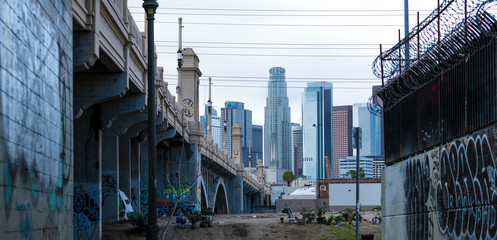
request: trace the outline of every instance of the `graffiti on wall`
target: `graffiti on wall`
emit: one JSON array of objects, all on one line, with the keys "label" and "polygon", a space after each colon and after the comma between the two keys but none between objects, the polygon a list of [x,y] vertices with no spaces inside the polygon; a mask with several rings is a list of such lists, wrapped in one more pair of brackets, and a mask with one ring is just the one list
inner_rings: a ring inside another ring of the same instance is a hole
[{"label": "graffiti on wall", "polygon": [[411,200],[406,203],[406,211],[407,215],[406,224],[411,227],[407,228],[409,239],[429,239],[432,227],[428,215],[430,197],[429,195],[431,190],[430,175],[430,167],[428,154],[424,154],[418,158],[407,162],[406,171],[406,176],[409,176],[404,183],[405,193],[405,198]]},{"label": "graffiti on wall", "polygon": [[[72,112],[71,102],[72,70],[72,48],[71,44],[72,23],[70,13],[60,1],[54,1],[54,5],[42,6],[39,1],[25,0],[2,0],[0,20],[7,29],[2,37],[2,62],[0,66],[0,75],[4,76],[0,82],[0,146],[1,162],[0,196],[5,204],[0,212],[8,225],[4,228],[19,232],[22,239],[33,239],[35,234],[43,225],[33,229],[32,219],[67,219],[70,215],[64,204],[68,202],[67,197],[72,195],[72,179],[71,172],[72,146],[70,139]],[[9,220],[16,213],[20,214],[21,224]],[[55,225],[64,228],[73,227],[58,221]],[[48,16],[46,11],[62,13],[55,16]],[[53,235],[43,229],[44,234]],[[55,234],[59,228],[55,228]]]},{"label": "graffiti on wall", "polygon": [[458,237],[462,236],[479,239],[495,238],[497,230],[497,214],[495,206],[497,203],[497,191],[495,183],[497,175],[496,164],[490,143],[488,138],[485,134],[481,136],[471,137],[467,139],[466,143],[457,141],[452,143],[447,147],[441,150],[440,161],[440,178],[436,186],[436,199],[437,219],[440,230],[442,234],[452,237]]},{"label": "graffiti on wall", "polygon": [[[192,192],[189,184],[185,183],[178,186],[178,185],[166,187],[162,192],[162,194],[159,190],[157,196],[165,196],[165,199],[158,198],[156,202],[157,204],[157,214],[158,216],[181,215],[193,214],[196,209],[196,200],[191,198]],[[148,210],[149,200],[149,191],[145,184],[142,183],[142,189],[140,193],[140,202],[142,209]],[[183,195],[178,198],[178,193],[183,193]],[[174,211],[174,206],[177,201],[176,209]]]},{"label": "graffiti on wall", "polygon": [[31,240],[35,238],[33,238],[33,234],[32,209],[30,203],[24,204],[20,204],[20,205],[16,203],[17,210],[19,213],[19,227],[22,239],[26,239]]},{"label": "graffiti on wall", "polygon": [[497,163],[495,157],[497,138],[494,134],[495,128],[491,128],[466,137],[461,138],[442,146],[399,163],[404,172],[400,175],[403,179],[404,207],[406,234],[408,239],[434,239],[438,236],[446,238],[491,239],[497,237],[497,188],[496,184],[497,176]]},{"label": "graffiti on wall", "polygon": [[111,194],[117,194],[117,185],[116,181],[114,177],[109,175],[102,175],[102,205],[105,205],[105,201],[110,195]]},{"label": "graffiti on wall", "polygon": [[95,234],[96,226],[99,220],[99,206],[98,191],[99,190],[95,189],[90,192],[86,191],[80,186],[74,188],[74,214],[73,216],[74,230],[79,239],[92,239]]}]

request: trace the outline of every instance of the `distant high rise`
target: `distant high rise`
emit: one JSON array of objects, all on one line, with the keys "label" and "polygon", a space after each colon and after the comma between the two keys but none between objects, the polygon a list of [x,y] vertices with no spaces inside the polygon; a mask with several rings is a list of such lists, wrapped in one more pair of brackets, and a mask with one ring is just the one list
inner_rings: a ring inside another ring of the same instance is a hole
[{"label": "distant high rise", "polygon": [[351,104],[346,106],[334,106],[333,109],[333,174],[332,178],[339,178],[339,160],[346,158],[353,155],[352,142],[352,114],[353,110]]},{"label": "distant high rise", "polygon": [[297,177],[301,177],[303,174],[303,144],[302,131],[302,127],[300,126],[292,126],[292,137],[293,155],[294,173]]},{"label": "distant high rise", "polygon": [[[351,171],[352,170],[356,171],[356,167],[357,157],[355,156],[348,156],[347,158],[341,159],[339,161],[339,172],[340,178],[350,178],[350,176],[346,176],[347,172]],[[374,157],[364,156],[360,156],[359,163],[359,167],[363,169],[365,173],[365,178],[373,178],[374,176],[373,165]]]},{"label": "distant high rise", "polygon": [[[214,108],[212,108],[212,115],[211,113],[212,121],[212,132],[213,142],[218,144],[218,147],[222,149],[222,143],[223,141],[222,136],[225,136],[221,133],[223,133],[222,123],[224,123],[224,119],[222,122],[220,116],[217,115],[217,110]],[[200,117],[200,121],[202,122],[203,130],[204,134],[207,135],[208,133],[208,106],[206,103],[205,107],[205,111],[204,115]]]},{"label": "distant high rise", "polygon": [[381,178],[381,170],[386,167],[385,160],[384,162],[384,157],[380,156],[379,156],[373,159],[373,177],[376,178]]},{"label": "distant high rise", "polygon": [[282,177],[284,172],[292,169],[291,162],[291,153],[292,149],[291,144],[291,119],[289,103],[287,95],[287,87],[285,79],[285,69],[281,67],[274,67],[269,70],[270,75],[268,85],[268,96],[266,99],[265,115],[264,134],[264,166],[267,168],[276,170],[276,182],[283,183]]},{"label": "distant high rise", "polygon": [[368,108],[366,104],[354,104],[354,107],[357,108],[357,117],[358,125],[362,130],[362,147],[360,151],[360,155],[365,156],[381,156],[383,152],[382,143],[383,136],[382,127],[383,127],[382,122],[383,122],[381,117],[371,113]]},{"label": "distant high rise", "polygon": [[[252,111],[244,109],[244,103],[240,102],[226,101],[226,109],[224,108],[221,109],[221,119],[224,125],[225,114],[226,112],[227,130],[227,143],[226,143],[228,155],[231,157],[232,147],[231,141],[232,127],[237,122],[242,128],[242,136],[243,134],[242,143],[242,161],[245,167],[248,167],[249,142],[252,142]],[[224,138],[224,128],[220,129],[221,138]]]},{"label": "distant high rise", "polygon": [[[380,116],[375,116],[372,123],[374,127],[372,128],[374,129],[372,141],[376,143],[377,145],[379,142],[379,146],[376,146],[376,148],[380,147],[379,151],[379,155],[377,156],[384,156],[384,127],[383,114]],[[376,92],[380,90],[382,86],[381,85],[377,85],[372,87],[373,96],[374,96]],[[382,106],[383,104],[382,100],[378,97],[376,97],[373,101],[373,102]]]},{"label": "distant high rise", "polygon": [[259,125],[252,125],[252,142],[251,149],[252,161],[251,166],[255,168],[257,159],[258,158],[263,160],[263,126]]},{"label": "distant high rise", "polygon": [[[326,158],[327,160],[332,172],[333,172],[331,161],[333,149],[333,145],[332,141],[333,137],[332,110],[333,106],[332,101],[332,84],[327,82],[317,82],[313,83],[308,83],[302,95],[302,110],[303,146],[303,175],[310,179],[315,179],[332,178],[326,175]],[[318,167],[318,177],[317,175],[316,167]]]}]

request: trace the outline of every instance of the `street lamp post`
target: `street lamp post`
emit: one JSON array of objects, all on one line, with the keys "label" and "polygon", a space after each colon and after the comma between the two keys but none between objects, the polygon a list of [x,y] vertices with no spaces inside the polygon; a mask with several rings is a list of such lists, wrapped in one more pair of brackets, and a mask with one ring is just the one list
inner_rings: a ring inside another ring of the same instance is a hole
[{"label": "street lamp post", "polygon": [[148,218],[149,222],[147,228],[146,240],[154,240],[158,239],[158,230],[156,215],[156,127],[155,123],[156,115],[155,90],[155,72],[154,49],[154,28],[155,12],[158,7],[158,4],[156,0],[144,0],[143,5],[142,5],[145,10],[147,17],[147,30],[148,34],[147,38],[148,42],[148,69],[147,67],[148,75],[148,131],[148,143],[149,151],[148,155],[149,161],[149,177],[148,181],[149,189],[149,196],[148,203],[149,201]]},{"label": "street lamp post", "polygon": [[316,151],[317,149],[316,156],[316,184],[315,182],[316,188],[316,211],[320,210],[319,209],[319,191],[318,187],[319,169],[319,162],[318,162],[320,158],[320,150],[319,131],[319,127],[322,125],[319,123],[311,125],[314,127],[316,127]]},{"label": "street lamp post", "polygon": [[359,238],[359,226],[360,216],[359,218],[360,210],[359,212],[360,204],[359,200],[360,201],[359,197],[360,197],[359,191],[360,181],[360,167],[359,163],[360,159],[360,152],[361,144],[362,132],[361,128],[357,127],[356,126],[353,130],[354,139],[356,148],[356,239],[358,240]]}]

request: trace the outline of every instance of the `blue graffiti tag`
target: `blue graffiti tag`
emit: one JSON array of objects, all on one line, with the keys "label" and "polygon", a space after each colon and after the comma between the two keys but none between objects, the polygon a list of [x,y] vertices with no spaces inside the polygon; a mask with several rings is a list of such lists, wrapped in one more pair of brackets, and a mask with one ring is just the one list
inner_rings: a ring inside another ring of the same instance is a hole
[{"label": "blue graffiti tag", "polygon": [[33,239],[33,235],[32,232],[33,228],[32,217],[32,211],[30,203],[26,204],[23,204],[19,205],[16,203],[17,210],[19,211],[20,216],[19,220],[20,222],[19,226],[21,231],[21,235],[22,239]]},{"label": "blue graffiti tag", "polygon": [[[74,191],[74,231],[78,234],[79,238],[91,239],[95,232],[95,224],[98,224],[99,218],[98,193],[96,189],[92,191],[91,195],[87,192],[82,190],[82,187],[76,187]],[[82,236],[87,235],[84,237]]]}]

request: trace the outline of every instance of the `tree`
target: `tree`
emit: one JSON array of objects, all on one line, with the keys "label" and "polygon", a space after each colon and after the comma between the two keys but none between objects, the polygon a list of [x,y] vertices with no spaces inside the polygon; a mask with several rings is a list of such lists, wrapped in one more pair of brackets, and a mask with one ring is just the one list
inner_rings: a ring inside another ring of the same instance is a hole
[{"label": "tree", "polygon": [[[346,176],[350,176],[352,178],[356,178],[356,171],[354,170],[349,170],[346,174]],[[365,172],[363,168],[360,168],[360,178],[365,178]]]},{"label": "tree", "polygon": [[283,181],[287,182],[288,186],[290,186],[291,182],[293,182],[296,178],[296,177],[293,172],[294,171],[287,170],[289,171],[284,172],[283,177]]}]

